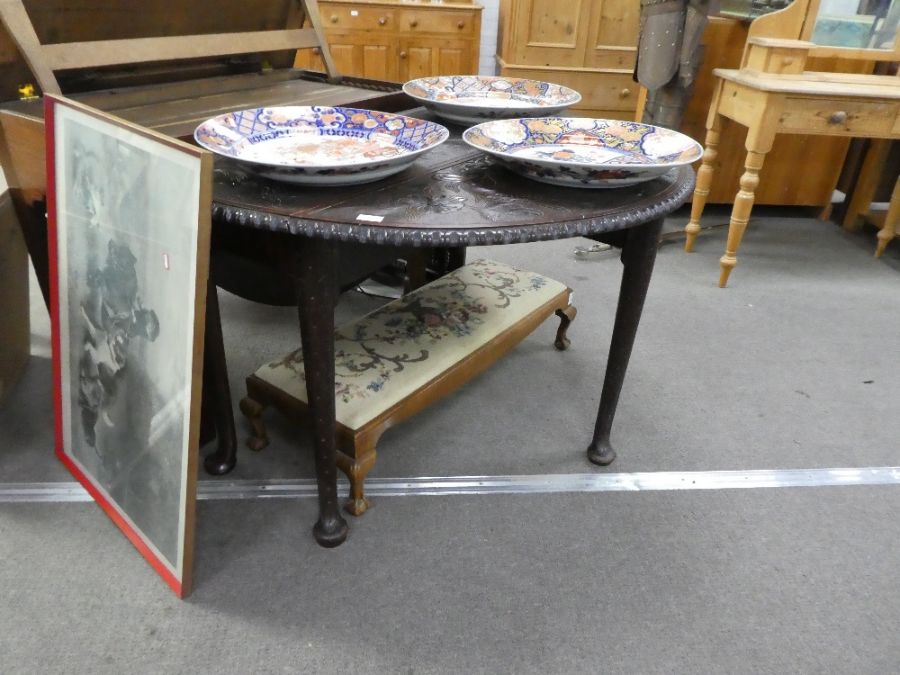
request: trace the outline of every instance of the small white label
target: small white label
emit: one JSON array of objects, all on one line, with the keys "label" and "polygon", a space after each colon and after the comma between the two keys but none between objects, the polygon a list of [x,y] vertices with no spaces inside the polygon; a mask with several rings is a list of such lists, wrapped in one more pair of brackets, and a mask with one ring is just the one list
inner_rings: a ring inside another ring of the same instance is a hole
[{"label": "small white label", "polygon": [[163,259],[164,269],[169,271],[170,267],[169,255],[165,252],[163,255]]},{"label": "small white label", "polygon": [[372,215],[366,214],[359,214],[356,219],[358,221],[367,222],[380,223],[384,220],[383,216]]},{"label": "small white label", "polygon": [[568,299],[568,304],[571,305],[573,304],[574,298],[574,292],[570,292]]},{"label": "small white label", "polygon": [[350,13],[351,16],[355,17],[359,15],[359,14],[358,10],[351,10]]}]

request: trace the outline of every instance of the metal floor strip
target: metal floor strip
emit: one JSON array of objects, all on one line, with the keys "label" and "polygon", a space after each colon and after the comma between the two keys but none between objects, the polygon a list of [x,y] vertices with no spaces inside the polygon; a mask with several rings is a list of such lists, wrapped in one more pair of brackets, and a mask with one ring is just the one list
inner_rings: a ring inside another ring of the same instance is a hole
[{"label": "metal floor strip", "polygon": [[[568,474],[394,478],[371,478],[366,481],[366,494],[373,497],[385,496],[584,493],[622,491],[718,490],[733,489],[870,485],[900,485],[900,467],[865,467],[858,468],[659,472],[592,474]],[[202,500],[231,500],[285,498],[312,498],[316,496],[316,482],[312,479],[281,480],[199,481],[198,498]],[[23,502],[90,502],[92,497],[76,482],[46,482],[42,483],[0,483],[0,503]],[[338,484],[343,495],[349,487],[343,480]]]}]

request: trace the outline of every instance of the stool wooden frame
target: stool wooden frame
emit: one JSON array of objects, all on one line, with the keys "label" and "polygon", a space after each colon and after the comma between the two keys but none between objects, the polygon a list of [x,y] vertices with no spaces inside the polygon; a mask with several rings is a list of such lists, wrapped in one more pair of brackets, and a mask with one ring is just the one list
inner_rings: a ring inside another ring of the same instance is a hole
[{"label": "stool wooden frame", "polygon": [[[548,318],[555,314],[561,321],[553,345],[559,350],[566,350],[570,343],[565,333],[578,312],[570,303],[571,289],[567,288],[539,307],[522,316],[518,321],[489,341],[468,353],[404,398],[356,429],[337,422],[337,464],[350,481],[350,496],[344,507],[351,515],[360,516],[370,507],[364,493],[364,480],[376,462],[376,446],[383,433],[396,424],[412,416],[466,384],[511,350]],[[308,404],[254,374],[246,378],[247,396],[240,403],[240,409],[251,424],[252,434],[247,441],[248,448],[259,452],[270,443],[262,415],[268,405],[274,407],[290,420],[308,423]]]}]

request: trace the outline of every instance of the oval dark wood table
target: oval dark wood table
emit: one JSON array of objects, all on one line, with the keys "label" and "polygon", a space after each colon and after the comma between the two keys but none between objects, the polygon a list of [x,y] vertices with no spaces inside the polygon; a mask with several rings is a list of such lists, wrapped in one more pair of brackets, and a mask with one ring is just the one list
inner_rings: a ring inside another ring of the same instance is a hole
[{"label": "oval dark wood table", "polygon": [[[306,372],[319,500],[319,516],[313,536],[322,546],[337,546],[345,540],[349,527],[340,512],[337,492],[334,381],[334,309],[338,294],[342,247],[454,248],[472,245],[497,245],[584,236],[622,248],[623,273],[609,355],[593,437],[586,452],[593,463],[607,465],[616,457],[610,442],[611,427],[655,260],[662,219],[684,203],[693,190],[694,172],[689,166],[674,169],[662,177],[630,187],[614,189],[583,189],[551,186],[523,178],[499,166],[460,140],[460,128],[451,127],[452,139],[419,158],[413,166],[386,180],[357,186],[312,188],[271,181],[254,175],[238,162],[217,158],[213,202],[214,220],[232,226],[279,233],[281,243],[273,253],[273,260],[294,282],[299,315],[301,340]],[[408,114],[429,117],[418,109]]]}]

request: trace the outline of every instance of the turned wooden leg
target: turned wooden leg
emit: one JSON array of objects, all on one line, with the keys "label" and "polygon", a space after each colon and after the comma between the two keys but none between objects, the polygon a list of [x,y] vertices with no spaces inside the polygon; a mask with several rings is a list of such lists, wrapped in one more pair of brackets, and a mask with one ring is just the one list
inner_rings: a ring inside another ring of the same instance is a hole
[{"label": "turned wooden leg", "polygon": [[686,238],[684,247],[686,252],[693,251],[697,235],[700,230],[700,222],[709,194],[715,170],[715,164],[718,154],[718,148],[721,126],[720,117],[715,114],[712,127],[707,130],[705,142],[705,148],[701,166],[698,171],[697,179],[692,202],[690,220],[685,229]]},{"label": "turned wooden leg", "polygon": [[554,345],[556,349],[562,351],[567,349],[570,345],[570,341],[567,337],[566,333],[571,323],[575,318],[577,314],[577,310],[574,305],[570,305],[563,309],[557,309],[555,313],[560,319],[560,324],[555,338]]},{"label": "turned wooden leg", "polygon": [[759,183],[759,172],[763,165],[766,153],[762,152],[748,151],[745,163],[745,171],[740,180],[740,188],[735,199],[730,220],[726,251],[720,260],[721,271],[720,275],[719,286],[723,288],[727,285],[729,276],[737,262],[736,254],[747,226],[751,214],[755,196],[755,191]]},{"label": "turned wooden leg", "polygon": [[349,498],[345,503],[345,510],[351,514],[358,517],[367,511],[370,505],[364,493],[364,480],[376,462],[376,453],[374,443],[353,450],[354,456],[350,456],[341,452],[337,455],[337,465],[345,474],[350,482],[350,491]]},{"label": "turned wooden leg", "polygon": [[588,460],[599,465],[609,465],[615,458],[616,454],[610,443],[611,429],[626,371],[634,342],[656,257],[659,236],[663,223],[661,219],[628,230],[622,252],[623,272],[613,331],[599,408],[592,440],[587,450]]},{"label": "turned wooden leg", "polygon": [[896,235],[896,228],[898,220],[900,220],[900,178],[898,178],[894,187],[889,207],[885,217],[884,225],[878,232],[878,242],[875,257],[881,257],[885,250],[887,245]]},{"label": "turned wooden leg", "polygon": [[240,409],[250,423],[252,430],[252,435],[247,439],[246,444],[251,450],[259,452],[269,444],[269,440],[262,416],[265,406],[248,396],[244,398],[240,401]]}]

